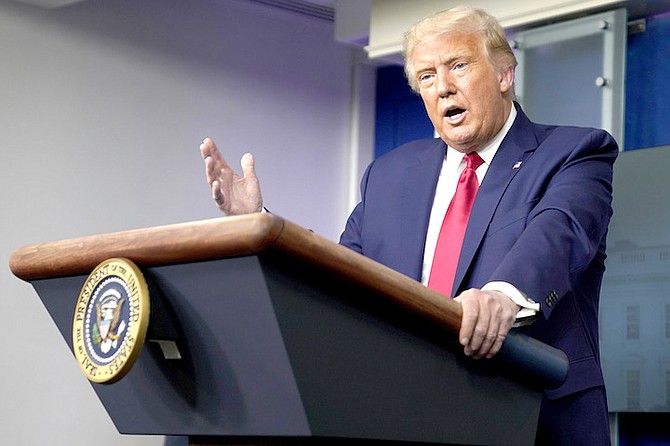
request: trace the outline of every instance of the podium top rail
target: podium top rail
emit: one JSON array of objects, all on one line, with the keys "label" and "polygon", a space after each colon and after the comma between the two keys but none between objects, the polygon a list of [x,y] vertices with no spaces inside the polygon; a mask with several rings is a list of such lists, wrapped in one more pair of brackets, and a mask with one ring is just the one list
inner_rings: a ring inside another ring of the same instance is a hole
[{"label": "podium top rail", "polygon": [[268,214],[253,214],[246,216],[220,218],[75,238],[26,246],[15,251],[10,258],[10,268],[16,276],[26,281],[89,273],[99,262],[112,257],[124,257],[132,260],[140,266],[147,267],[256,254],[265,250],[276,240],[282,229],[283,222],[281,218]]}]

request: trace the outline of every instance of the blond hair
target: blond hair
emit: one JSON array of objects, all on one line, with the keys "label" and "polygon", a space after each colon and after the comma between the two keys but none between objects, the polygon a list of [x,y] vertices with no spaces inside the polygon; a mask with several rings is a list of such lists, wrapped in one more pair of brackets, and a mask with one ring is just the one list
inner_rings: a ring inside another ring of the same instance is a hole
[{"label": "blond hair", "polygon": [[412,54],[416,46],[421,43],[432,39],[442,34],[449,33],[477,34],[482,38],[486,55],[493,66],[500,70],[504,70],[510,67],[516,67],[517,61],[503,30],[496,18],[482,10],[466,6],[462,6],[434,13],[418,22],[404,34],[402,43],[403,55],[405,62],[405,74],[412,89],[418,92],[418,87],[412,60]]}]

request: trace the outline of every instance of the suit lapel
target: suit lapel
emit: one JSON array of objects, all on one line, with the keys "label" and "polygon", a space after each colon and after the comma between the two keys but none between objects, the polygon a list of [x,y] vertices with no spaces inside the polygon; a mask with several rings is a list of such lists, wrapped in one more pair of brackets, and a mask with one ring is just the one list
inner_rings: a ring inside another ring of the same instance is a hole
[{"label": "suit lapel", "polygon": [[[478,191],[471,213],[463,244],[455,277],[454,290],[460,292],[463,285],[463,280],[469,268],[500,201],[510,183],[536,148],[538,144],[532,124],[518,106],[517,109],[518,114],[512,127],[501,144],[488,169],[485,177]],[[480,287],[485,284],[476,284]]]},{"label": "suit lapel", "polygon": [[403,208],[401,225],[404,236],[400,243],[400,252],[403,257],[401,264],[405,274],[417,280],[421,280],[421,275],[427,230],[438,177],[440,172],[446,149],[445,143],[436,138],[424,146],[423,150],[417,151],[416,157],[407,163],[405,185],[402,198]]}]

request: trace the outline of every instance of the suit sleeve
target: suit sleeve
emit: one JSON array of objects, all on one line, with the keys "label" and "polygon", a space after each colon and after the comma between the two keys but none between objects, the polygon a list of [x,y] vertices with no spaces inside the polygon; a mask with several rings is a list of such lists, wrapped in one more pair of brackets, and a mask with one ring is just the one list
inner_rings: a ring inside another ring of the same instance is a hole
[{"label": "suit sleeve", "polygon": [[542,312],[548,318],[556,304],[568,293],[579,294],[578,287],[598,286],[604,270],[605,244],[607,229],[612,213],[612,167],[619,149],[612,137],[604,131],[593,130],[584,134],[563,159],[556,165],[536,198],[537,202],[528,215],[525,228],[500,260],[490,280],[499,280],[509,282],[540,303]]},{"label": "suit sleeve", "polygon": [[366,170],[362,178],[360,188],[361,200],[356,206],[350,215],[346,223],[345,228],[340,237],[339,243],[359,253],[363,252],[361,237],[363,220],[365,211],[364,205],[368,179],[372,165],[372,163]]}]

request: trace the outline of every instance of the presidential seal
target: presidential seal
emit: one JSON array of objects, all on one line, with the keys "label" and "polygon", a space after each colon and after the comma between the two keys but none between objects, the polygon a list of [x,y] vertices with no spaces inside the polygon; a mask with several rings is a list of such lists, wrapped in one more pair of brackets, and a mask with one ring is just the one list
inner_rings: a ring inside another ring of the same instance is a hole
[{"label": "presidential seal", "polygon": [[76,304],[72,330],[74,354],[82,370],[89,380],[98,383],[114,383],[126,375],[141,352],[149,322],[150,302],[147,284],[140,270],[132,261],[122,258],[114,258],[102,262],[91,272],[82,288]]}]

